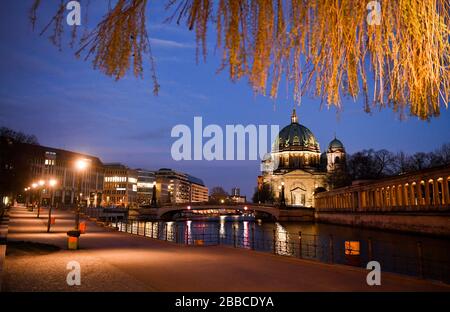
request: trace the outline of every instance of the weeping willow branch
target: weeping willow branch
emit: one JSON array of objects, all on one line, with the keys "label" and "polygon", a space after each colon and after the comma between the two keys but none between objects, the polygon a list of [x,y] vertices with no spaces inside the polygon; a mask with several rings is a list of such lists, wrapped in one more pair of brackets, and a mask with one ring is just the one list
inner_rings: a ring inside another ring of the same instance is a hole
[{"label": "weeping willow branch", "polygon": [[[353,0],[167,0],[167,6],[172,9],[178,23],[184,20],[188,28],[194,31],[197,42],[197,58],[200,53],[206,59],[208,26],[215,25],[217,45],[223,55],[220,70],[228,68],[230,79],[235,80],[247,77],[254,91],[274,98],[278,96],[280,80],[284,77],[288,84],[293,86],[293,98],[299,104],[303,95],[310,93],[318,97],[329,107],[334,106],[341,110],[343,97],[352,97],[355,101],[360,94],[364,97],[366,112],[379,108],[390,107],[402,115],[406,112],[425,120],[440,114],[441,107],[448,107],[450,92],[450,0],[396,0],[382,1],[381,24],[372,26],[367,23],[367,1]],[[143,71],[142,58],[143,53],[150,53],[154,91],[158,90],[154,66],[145,26],[146,0],[117,0],[110,8],[105,17],[91,33],[83,39],[78,55],[85,51],[88,57],[92,56],[94,67],[119,80],[131,67],[136,76],[141,76]],[[40,1],[36,0],[30,12],[30,20],[34,26]],[[61,31],[56,25],[55,32]]]},{"label": "weeping willow branch", "polygon": [[[145,11],[148,0],[118,0],[109,10],[107,14],[94,30],[85,33],[80,40],[80,48],[74,53],[78,57],[84,54],[86,60],[92,57],[93,67],[99,70],[105,74],[118,80],[124,77],[130,68],[136,77],[143,77],[143,55],[149,55],[151,75],[153,82],[153,90],[154,94],[158,93],[160,87],[157,81],[155,70],[155,66],[149,42],[149,39],[146,28],[146,18]],[[55,45],[60,46],[61,40],[61,36],[63,32],[62,21],[66,4],[62,0],[58,10],[47,26],[42,30],[41,34],[45,33],[52,24],[54,25],[54,31],[50,38]],[[39,6],[39,1],[35,0],[30,16],[34,17]],[[71,45],[73,45],[77,34],[77,27],[74,26],[71,34],[72,38]],[[84,23],[87,23],[87,19],[89,0],[87,0],[85,8],[85,18]],[[35,19],[30,19],[33,24]]]},{"label": "weeping willow branch", "polygon": [[[358,95],[364,94],[366,112],[378,107],[389,106],[402,114],[409,108],[410,114],[426,119],[439,115],[441,106],[448,107],[450,88],[449,62],[450,48],[449,39],[450,33],[449,20],[450,5],[448,0],[408,0],[382,1],[381,25],[368,26],[367,19],[368,13],[366,1],[356,0],[219,0],[214,14],[199,14],[200,7],[210,7],[206,0],[180,0],[173,3],[182,3],[189,27],[196,28],[198,45],[204,45],[208,21],[216,20],[217,44],[222,50],[222,68],[228,67],[232,81],[247,76],[255,92],[265,94],[268,90],[273,98],[277,96],[280,79],[283,75],[293,86],[294,99],[299,103],[303,94],[311,90],[329,106],[341,108],[343,96],[349,96],[356,100]],[[372,81],[372,96],[369,95],[369,81]]]}]

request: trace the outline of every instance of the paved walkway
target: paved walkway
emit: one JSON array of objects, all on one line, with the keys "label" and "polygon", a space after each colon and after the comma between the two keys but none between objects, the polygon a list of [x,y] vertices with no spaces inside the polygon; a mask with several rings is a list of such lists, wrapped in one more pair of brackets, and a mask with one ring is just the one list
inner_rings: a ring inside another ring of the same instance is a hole
[{"label": "paved walkway", "polygon": [[[252,251],[223,246],[211,247],[188,247],[119,232],[98,226],[92,222],[88,222],[88,232],[80,238],[81,249],[77,251],[66,250],[66,231],[72,228],[74,223],[74,215],[61,210],[54,213],[57,223],[50,234],[46,233],[46,210],[41,211],[41,218],[37,220],[35,212],[31,213],[22,207],[14,207],[10,212],[8,242],[21,241],[29,241],[56,245],[62,249],[57,251],[24,251],[12,247],[6,256],[4,278],[4,291],[450,291],[450,286],[387,273],[382,273],[382,286],[370,287],[366,284],[366,270],[345,266],[327,264],[305,260],[278,256]],[[68,286],[66,282],[67,263],[74,260],[81,264],[81,286]]]}]

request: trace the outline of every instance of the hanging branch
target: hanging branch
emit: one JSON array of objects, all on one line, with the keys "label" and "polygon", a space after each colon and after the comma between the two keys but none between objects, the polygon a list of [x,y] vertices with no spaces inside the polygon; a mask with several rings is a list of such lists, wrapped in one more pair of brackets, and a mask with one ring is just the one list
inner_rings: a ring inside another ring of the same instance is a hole
[{"label": "hanging branch", "polygon": [[[448,107],[450,92],[450,0],[401,0],[381,2],[381,25],[368,25],[367,1],[355,0],[181,0],[166,0],[168,8],[174,10],[170,20],[177,16],[176,22],[186,21],[188,29],[195,31],[197,46],[197,60],[200,53],[205,60],[207,51],[206,42],[208,26],[215,24],[217,35],[217,47],[221,50],[222,62],[219,70],[228,67],[230,79],[234,81],[246,76],[256,93],[266,94],[267,90],[272,98],[277,98],[280,80],[284,77],[288,85],[293,84],[293,98],[299,104],[303,95],[310,93],[318,97],[329,107],[342,108],[342,98],[348,96],[356,100],[360,94],[364,99],[364,110],[369,112],[375,108],[389,107],[403,116],[407,112],[424,120],[439,115],[442,106]],[[131,68],[136,76],[143,76],[142,55],[149,53],[154,90],[158,90],[152,55],[145,27],[145,16],[146,0],[117,0],[94,30],[82,40],[77,56],[86,51],[86,58],[93,56],[94,67],[118,80]],[[50,23],[55,23],[53,41],[59,45],[62,31],[58,12]],[[30,12],[30,19],[33,26],[36,21],[36,11],[40,4],[40,0],[35,0]]]}]

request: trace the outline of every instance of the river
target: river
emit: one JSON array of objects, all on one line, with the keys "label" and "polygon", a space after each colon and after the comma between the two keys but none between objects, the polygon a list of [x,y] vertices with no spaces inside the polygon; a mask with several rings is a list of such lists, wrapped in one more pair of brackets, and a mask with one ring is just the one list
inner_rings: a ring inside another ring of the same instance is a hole
[{"label": "river", "polygon": [[119,229],[127,232],[190,245],[214,245],[221,244],[273,253],[280,255],[317,260],[322,262],[344,264],[365,267],[370,260],[379,261],[382,271],[393,272],[443,281],[450,284],[450,239],[368,229],[328,224],[304,222],[272,222],[252,219],[252,217],[222,216],[197,221],[145,222],[130,221],[130,225],[118,224]]}]

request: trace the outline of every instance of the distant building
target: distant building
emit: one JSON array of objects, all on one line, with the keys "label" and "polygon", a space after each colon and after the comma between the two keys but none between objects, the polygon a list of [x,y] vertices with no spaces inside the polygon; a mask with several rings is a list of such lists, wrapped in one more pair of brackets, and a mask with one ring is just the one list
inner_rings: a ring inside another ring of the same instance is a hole
[{"label": "distant building", "polygon": [[155,172],[157,192],[157,200],[160,204],[175,203],[204,202],[208,201],[208,189],[204,184],[202,180],[184,173],[178,172],[174,170],[166,168],[163,168]]},{"label": "distant building", "polygon": [[189,183],[190,181],[191,191],[191,195],[190,202],[207,202],[209,197],[209,191],[207,187],[204,184],[202,180],[192,176],[188,175],[187,174]]},{"label": "distant building", "polygon": [[150,205],[153,194],[153,187],[156,183],[155,173],[156,172],[142,169],[136,169],[138,175],[137,190],[137,201],[138,205]]},{"label": "distant building", "polygon": [[104,177],[103,206],[114,206],[132,208],[138,208],[138,190],[137,186],[138,180],[138,171],[131,169],[124,165],[119,163],[104,164]]},{"label": "distant building", "polygon": [[296,113],[294,108],[291,118],[291,123],[282,129],[279,133],[274,144],[274,148],[271,153],[267,155],[262,162],[262,174],[258,179],[258,189],[261,190],[264,184],[268,184],[275,195],[277,201],[281,202],[285,201],[286,205],[291,206],[298,206],[315,207],[314,196],[319,189],[326,189],[329,187],[326,180],[327,174],[335,172],[339,170],[345,170],[345,162],[346,154],[344,146],[342,142],[335,138],[330,143],[326,152],[321,153],[318,141],[310,129],[299,123]]},{"label": "distant building", "polygon": [[229,197],[229,200],[234,203],[246,203],[246,196],[241,196],[240,193],[240,188],[232,188],[231,193]]},{"label": "distant building", "polygon": [[[24,188],[40,180],[47,182],[52,179],[56,180],[56,184],[53,192],[44,185],[39,196],[43,204],[49,204],[52,202],[59,205],[72,205],[77,202],[77,198],[81,193],[81,201],[82,205],[93,206],[99,206],[101,202],[104,176],[103,175],[103,165],[99,158],[84,154],[44,146],[22,143],[13,143],[12,150],[18,157],[16,166],[17,174],[23,175]],[[88,162],[86,169],[80,174],[76,171],[76,163],[79,159]]]}]

